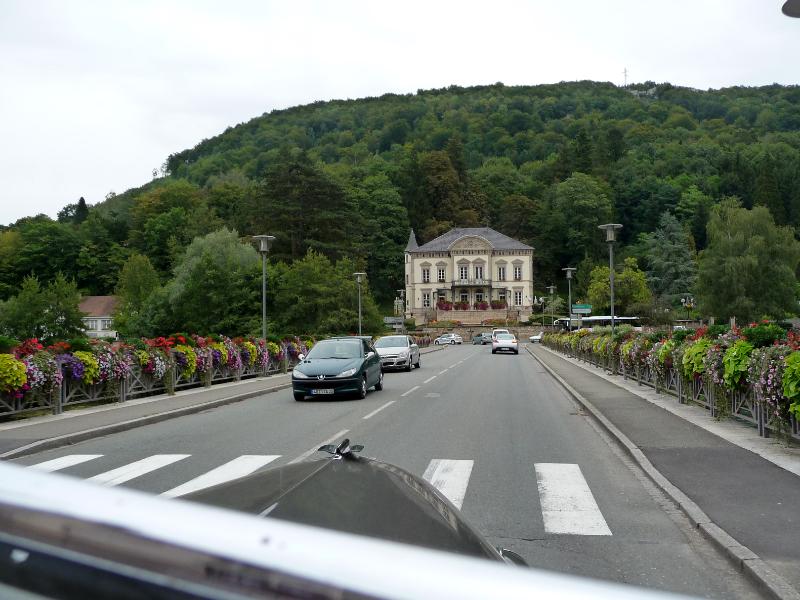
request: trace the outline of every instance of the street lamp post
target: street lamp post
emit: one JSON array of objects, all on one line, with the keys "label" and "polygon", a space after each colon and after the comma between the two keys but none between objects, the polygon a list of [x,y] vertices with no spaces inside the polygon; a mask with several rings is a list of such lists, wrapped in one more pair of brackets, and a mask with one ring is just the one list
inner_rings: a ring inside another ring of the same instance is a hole
[{"label": "street lamp post", "polygon": [[608,223],[597,227],[606,232],[606,241],[609,246],[610,281],[610,302],[611,320],[612,336],[614,335],[615,327],[614,298],[614,263],[613,244],[616,240],[616,234],[618,230],[622,228],[621,224]]},{"label": "street lamp post", "polygon": [[572,328],[572,308],[571,285],[571,281],[573,277],[573,273],[578,269],[575,268],[568,267],[561,269],[566,272],[566,278],[568,282],[568,310],[569,324],[568,328],[571,332]]},{"label": "street lamp post", "polygon": [[552,285],[548,286],[547,287],[550,295],[551,315],[551,328],[554,324],[554,320],[553,301],[553,297],[556,286]]},{"label": "street lamp post", "polygon": [[267,275],[266,266],[266,257],[275,239],[275,236],[267,235],[257,235],[252,237],[260,244],[258,250],[262,258],[262,338],[266,339],[267,330],[266,319],[266,279]]},{"label": "street lamp post", "polygon": [[362,334],[362,319],[361,296],[361,289],[362,277],[366,277],[366,273],[362,272],[357,272],[353,274],[356,278],[358,286],[358,335],[361,336]]},{"label": "street lamp post", "polygon": [[689,321],[690,310],[694,308],[694,298],[689,294],[685,294],[681,299],[682,306],[686,309],[687,317],[687,321]]}]

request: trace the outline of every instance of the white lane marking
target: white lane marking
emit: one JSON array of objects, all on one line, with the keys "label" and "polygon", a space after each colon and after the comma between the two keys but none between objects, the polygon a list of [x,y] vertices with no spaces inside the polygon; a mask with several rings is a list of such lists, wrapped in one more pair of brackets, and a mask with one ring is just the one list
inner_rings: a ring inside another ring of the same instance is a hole
[{"label": "white lane marking", "polygon": [[584,535],[612,535],[606,522],[578,465],[574,464],[544,463],[535,463],[535,468],[545,531],[549,533]]},{"label": "white lane marking", "polygon": [[280,457],[280,455],[242,455],[187,482],[161,494],[163,496],[173,498],[224,483],[250,474]]},{"label": "white lane marking", "polygon": [[297,457],[291,460],[288,464],[293,464],[301,462],[318,451],[319,448],[324,445],[333,443],[348,433],[350,429],[344,429],[327,439],[317,444]]},{"label": "white lane marking", "polygon": [[447,368],[450,369],[457,367],[459,363],[454,363],[456,364],[450,365],[451,366]]},{"label": "white lane marking", "polygon": [[410,394],[419,389],[420,386],[414,386],[414,387],[405,392],[406,393],[401,394],[401,397],[404,397]]},{"label": "white lane marking", "polygon": [[370,418],[385,408],[396,402],[393,400],[386,403],[380,407],[371,412],[362,418],[365,420]]},{"label": "white lane marking", "polygon": [[425,384],[431,381],[437,377],[435,374],[434,376],[433,376],[429,378],[424,381],[423,380],[423,384]]},{"label": "white lane marking", "polygon": [[441,375],[447,372],[450,369],[445,369],[441,371],[437,374],[440,375]]},{"label": "white lane marking", "polygon": [[422,477],[434,486],[458,508],[462,507],[474,462],[473,460],[462,460],[432,459]]},{"label": "white lane marking", "polygon": [[115,486],[158,469],[186,458],[190,456],[189,454],[166,454],[164,455],[154,455],[107,472],[92,477],[87,480],[109,486]]},{"label": "white lane marking", "polygon": [[75,455],[69,455],[46,461],[30,466],[30,468],[46,472],[53,472],[92,460],[104,456],[100,454],[85,455],[77,454]]}]

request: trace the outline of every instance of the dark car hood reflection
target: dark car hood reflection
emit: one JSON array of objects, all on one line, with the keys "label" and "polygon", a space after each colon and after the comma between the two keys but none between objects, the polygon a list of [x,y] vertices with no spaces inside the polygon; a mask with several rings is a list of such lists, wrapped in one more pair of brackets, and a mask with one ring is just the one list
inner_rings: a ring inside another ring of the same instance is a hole
[{"label": "dark car hood reflection", "polygon": [[428,483],[399,467],[371,459],[361,457],[345,459],[324,459],[271,469],[225,484],[186,496],[185,499],[246,512],[335,530],[464,554],[502,560],[497,550],[464,520],[456,508]]}]

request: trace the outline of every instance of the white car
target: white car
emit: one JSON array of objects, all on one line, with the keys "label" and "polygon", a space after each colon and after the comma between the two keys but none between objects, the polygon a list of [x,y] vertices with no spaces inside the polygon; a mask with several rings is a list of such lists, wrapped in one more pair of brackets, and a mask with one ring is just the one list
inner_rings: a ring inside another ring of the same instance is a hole
[{"label": "white car", "polygon": [[532,343],[540,343],[542,339],[543,333],[541,330],[538,334],[531,335],[528,340]]},{"label": "white car", "polygon": [[500,328],[496,328],[492,330],[492,338],[493,342],[496,339],[496,335],[499,334],[510,334],[510,333],[508,329]]},{"label": "white car", "polygon": [[391,369],[403,369],[406,371],[411,371],[412,367],[421,368],[419,347],[410,336],[404,335],[390,335],[379,338],[374,345],[380,357],[381,365],[382,369],[386,370]]},{"label": "white car", "polygon": [[495,335],[492,344],[492,353],[495,354],[502,351],[509,351],[518,354],[518,342],[515,336],[509,333],[499,333]]},{"label": "white car", "polygon": [[440,336],[434,340],[434,344],[438,345],[441,344],[463,344],[463,338],[459,335],[452,333],[448,333]]}]

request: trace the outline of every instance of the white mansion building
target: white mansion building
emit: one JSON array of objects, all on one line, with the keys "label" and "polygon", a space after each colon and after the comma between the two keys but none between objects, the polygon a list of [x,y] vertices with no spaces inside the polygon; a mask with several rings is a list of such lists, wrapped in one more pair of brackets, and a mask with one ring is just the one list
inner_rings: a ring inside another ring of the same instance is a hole
[{"label": "white mansion building", "polygon": [[[530,314],[533,302],[533,248],[498,232],[490,228],[456,228],[419,247],[412,229],[405,252],[405,278],[406,318],[412,318],[419,322],[442,316],[442,311],[435,311],[438,301],[454,303],[475,312],[468,318],[480,322],[479,316],[497,317],[497,310],[474,310],[479,307],[493,302],[517,311],[520,316]],[[455,319],[463,320],[464,314],[459,310],[452,315]]]}]

